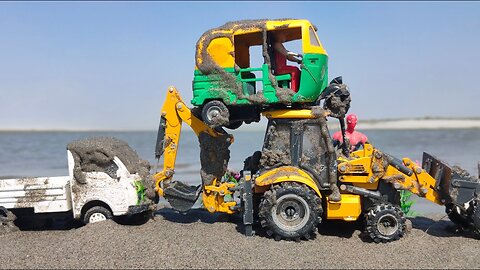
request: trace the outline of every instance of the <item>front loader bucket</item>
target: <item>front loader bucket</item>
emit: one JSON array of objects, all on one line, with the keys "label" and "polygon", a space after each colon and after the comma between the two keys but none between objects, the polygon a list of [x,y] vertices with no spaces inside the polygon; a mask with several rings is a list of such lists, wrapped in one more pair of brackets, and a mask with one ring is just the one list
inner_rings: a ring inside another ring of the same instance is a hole
[{"label": "front loader bucket", "polygon": [[480,179],[472,176],[467,172],[459,167],[455,166],[451,167],[446,163],[434,157],[427,153],[423,153],[422,168],[436,180],[435,191],[439,194],[441,202],[446,206],[446,211],[450,219],[455,223],[466,229],[473,230],[477,235],[480,234]]},{"label": "front loader bucket", "polygon": [[440,195],[440,199],[442,203],[447,204],[452,202],[452,198],[450,195],[450,190],[452,175],[452,170],[450,166],[446,163],[440,160],[425,152],[424,151],[422,161],[422,168],[430,175],[436,180],[435,191]]},{"label": "front loader bucket", "polygon": [[461,205],[469,202],[476,198],[477,195],[480,195],[480,186],[479,179],[471,176],[469,173],[457,166],[452,167],[446,163],[434,157],[427,153],[423,153],[423,162],[422,166],[430,175],[436,179],[435,191],[440,195],[440,200],[445,204],[451,203]]},{"label": "front loader bucket", "polygon": [[164,198],[168,201],[172,208],[181,212],[185,212],[191,209],[195,204],[201,192],[201,186],[191,186],[181,182],[177,181],[172,181],[163,189],[164,193]]}]

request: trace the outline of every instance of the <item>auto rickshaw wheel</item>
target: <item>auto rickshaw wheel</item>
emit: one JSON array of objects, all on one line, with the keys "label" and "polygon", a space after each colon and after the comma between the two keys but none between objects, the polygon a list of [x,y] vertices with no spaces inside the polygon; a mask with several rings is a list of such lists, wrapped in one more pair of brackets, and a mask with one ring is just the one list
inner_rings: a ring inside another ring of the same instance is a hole
[{"label": "auto rickshaw wheel", "polygon": [[229,124],[229,113],[228,109],[224,103],[218,100],[211,100],[204,105],[202,109],[202,119],[208,126],[212,127],[216,127],[225,126]]}]

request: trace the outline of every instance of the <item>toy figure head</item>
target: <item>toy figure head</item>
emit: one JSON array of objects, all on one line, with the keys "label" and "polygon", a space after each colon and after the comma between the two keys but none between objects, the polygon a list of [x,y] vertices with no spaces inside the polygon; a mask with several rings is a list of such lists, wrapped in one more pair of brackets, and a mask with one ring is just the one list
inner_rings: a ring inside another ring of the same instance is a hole
[{"label": "toy figure head", "polygon": [[354,130],[357,123],[357,117],[356,115],[352,113],[352,114],[347,115],[347,119],[346,117],[347,123],[347,128],[349,131],[353,131]]}]

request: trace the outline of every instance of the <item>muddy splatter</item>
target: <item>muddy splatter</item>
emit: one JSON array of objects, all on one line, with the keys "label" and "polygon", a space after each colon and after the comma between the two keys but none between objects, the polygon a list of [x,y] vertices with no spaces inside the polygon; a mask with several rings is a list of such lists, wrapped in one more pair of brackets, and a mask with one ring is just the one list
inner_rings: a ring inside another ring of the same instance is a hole
[{"label": "muddy splatter", "polygon": [[262,151],[260,162],[261,167],[267,168],[279,165],[287,165],[291,164],[290,147],[290,134],[289,130],[277,130],[276,125],[270,125],[267,131],[267,135],[266,136],[268,139],[267,143]]},{"label": "muddy splatter", "polygon": [[[17,203],[19,206],[19,208],[25,207],[30,203],[35,204],[33,203],[40,202],[46,200],[46,196],[47,188],[45,187],[41,187],[37,184],[36,183],[34,184],[26,184],[24,187],[25,193],[24,197],[22,197],[18,198]],[[28,181],[28,178],[24,180]]]},{"label": "muddy splatter", "polygon": [[229,121],[229,112],[227,111],[219,111],[219,114],[218,114],[211,118],[211,123],[209,126],[213,128],[219,127],[223,126],[228,125]]},{"label": "muddy splatter", "polygon": [[266,178],[262,180],[263,183],[267,183],[272,182],[281,177],[285,177],[283,176],[290,177],[295,176],[299,177],[303,177],[298,171],[295,167],[285,167],[280,170]]},{"label": "muddy splatter", "polygon": [[317,117],[315,118],[324,117],[328,116],[328,114],[321,106],[312,106],[311,108],[311,112],[312,116]]},{"label": "muddy splatter", "polygon": [[265,149],[262,153],[262,155],[260,160],[260,164],[264,167],[272,167],[278,165],[287,165],[291,164],[290,156],[288,152],[286,152],[278,150],[273,150]]},{"label": "muddy splatter", "polygon": [[198,135],[199,140],[200,148],[201,176],[203,185],[212,185],[215,179],[221,179],[227,170],[230,154],[229,146],[231,145],[230,135],[228,134],[221,135],[217,137],[213,137],[207,133],[203,132]]}]

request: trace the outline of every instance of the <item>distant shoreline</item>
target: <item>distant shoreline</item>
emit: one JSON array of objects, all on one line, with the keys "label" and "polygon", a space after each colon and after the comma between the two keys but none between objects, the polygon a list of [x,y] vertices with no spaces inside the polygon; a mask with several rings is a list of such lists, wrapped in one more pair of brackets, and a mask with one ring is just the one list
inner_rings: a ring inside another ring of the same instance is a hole
[{"label": "distant shoreline", "polygon": [[387,120],[379,120],[359,121],[357,125],[357,129],[475,129],[480,128],[480,119],[475,119],[471,118],[469,119],[409,119]]},{"label": "distant shoreline", "polygon": [[[428,117],[424,118],[414,118],[394,119],[360,120],[357,125],[357,129],[385,129],[389,130],[394,129],[480,129],[480,117],[462,118],[433,118]],[[156,131],[156,128],[148,129],[129,130],[117,129],[64,129],[58,128],[52,129],[44,128],[46,129],[36,128],[32,129],[24,128],[11,129],[7,128],[4,129],[0,128],[0,132],[81,132],[147,132]],[[247,125],[244,124],[238,131],[265,131],[266,121],[262,121],[259,123],[255,123]],[[337,119],[329,118],[327,123],[330,129],[339,129],[339,125]],[[191,131],[186,124],[183,124],[183,131]]]}]

